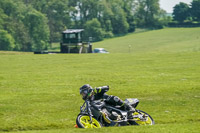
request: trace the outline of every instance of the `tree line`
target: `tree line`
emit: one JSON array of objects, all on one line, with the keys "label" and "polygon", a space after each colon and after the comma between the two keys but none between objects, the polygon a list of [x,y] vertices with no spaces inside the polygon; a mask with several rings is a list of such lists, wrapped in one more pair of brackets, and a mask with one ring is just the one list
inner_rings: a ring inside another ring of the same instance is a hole
[{"label": "tree line", "polygon": [[[84,34],[84,39],[88,41],[88,37],[93,37],[93,41],[100,41],[106,38],[110,38],[116,36],[123,35],[132,32],[134,32],[136,27],[145,28],[151,28],[155,29],[162,28],[167,25],[169,21],[171,21],[170,17],[166,16],[166,12],[160,8],[159,0],[0,0],[0,50],[32,51],[43,50],[50,46],[52,42],[60,42],[61,36],[61,31],[68,29],[85,29]],[[198,0],[192,0],[195,1],[200,1]]]},{"label": "tree line", "polygon": [[190,5],[187,4],[183,2],[178,3],[180,4],[175,5],[174,9],[173,10],[173,19],[178,22],[181,23],[185,22],[183,21],[188,21],[192,22],[197,21],[195,22],[200,22],[200,0],[193,0],[190,4]]}]

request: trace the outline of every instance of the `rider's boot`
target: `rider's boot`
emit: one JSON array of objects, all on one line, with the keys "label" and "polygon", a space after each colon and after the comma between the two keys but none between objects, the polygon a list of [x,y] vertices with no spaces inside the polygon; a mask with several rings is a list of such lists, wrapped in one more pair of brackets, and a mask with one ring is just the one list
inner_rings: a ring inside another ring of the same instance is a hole
[{"label": "rider's boot", "polygon": [[107,99],[107,101],[111,103],[111,104],[115,104],[120,106],[124,108],[124,109],[128,111],[128,119],[133,119],[132,115],[135,111],[135,109],[130,105],[126,103],[118,97],[116,96],[109,96]]}]

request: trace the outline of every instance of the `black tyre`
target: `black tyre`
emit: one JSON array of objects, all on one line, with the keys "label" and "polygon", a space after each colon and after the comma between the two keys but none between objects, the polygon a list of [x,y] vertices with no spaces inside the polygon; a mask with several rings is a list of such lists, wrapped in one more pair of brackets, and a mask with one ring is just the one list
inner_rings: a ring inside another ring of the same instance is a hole
[{"label": "black tyre", "polygon": [[81,114],[77,116],[76,122],[79,128],[101,128],[102,126],[102,124],[97,120],[93,117],[92,118],[92,123],[90,123],[90,117],[87,115],[81,115]]}]

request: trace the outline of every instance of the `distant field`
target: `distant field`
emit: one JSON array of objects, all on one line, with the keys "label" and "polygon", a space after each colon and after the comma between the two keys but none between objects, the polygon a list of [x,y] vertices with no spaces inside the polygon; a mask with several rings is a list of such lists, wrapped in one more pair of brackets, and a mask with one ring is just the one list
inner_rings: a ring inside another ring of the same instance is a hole
[{"label": "distant field", "polygon": [[[31,53],[22,53],[4,52],[0,51],[0,132],[7,131],[14,131],[52,133],[62,132],[71,133],[85,132],[90,133],[94,132],[101,133],[107,132],[112,133],[120,132],[125,133],[132,132],[147,133],[160,132],[166,133],[173,132],[181,133],[196,132],[200,132],[200,109],[199,111],[200,100],[200,28],[188,28],[184,29],[168,29],[132,34],[122,37],[107,40],[94,44],[94,47],[104,47],[110,51],[110,54],[62,54],[40,55],[35,55]],[[91,84],[94,88],[95,86],[110,85],[111,89],[107,94],[116,95],[123,99],[128,98],[137,98],[141,101],[137,108],[145,111],[151,115],[155,120],[156,125],[152,126],[120,127],[105,128],[93,130],[94,129],[78,129],[74,128],[76,116],[79,112],[79,108],[83,101],[79,94],[79,87],[87,83]],[[131,45],[131,51],[126,47],[122,47],[122,45],[126,46]]]},{"label": "distant field", "polygon": [[94,47],[101,47],[105,48],[112,53],[134,53],[159,52],[177,52],[196,51],[200,51],[200,28],[168,28],[166,29],[158,30],[143,32],[129,34],[129,35],[111,39],[106,40],[101,42],[95,43]]}]

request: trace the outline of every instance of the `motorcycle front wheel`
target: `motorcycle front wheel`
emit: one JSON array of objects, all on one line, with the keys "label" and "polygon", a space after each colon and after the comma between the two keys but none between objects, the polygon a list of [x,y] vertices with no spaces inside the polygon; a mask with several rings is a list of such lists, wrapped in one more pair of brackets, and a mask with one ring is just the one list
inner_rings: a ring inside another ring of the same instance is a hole
[{"label": "motorcycle front wheel", "polygon": [[81,115],[81,114],[77,116],[76,122],[79,128],[101,128],[102,126],[100,122],[93,117],[92,118],[92,124],[90,121],[90,117],[87,115]]},{"label": "motorcycle front wheel", "polygon": [[140,110],[136,110],[133,114],[133,116],[142,115],[146,116],[146,118],[144,120],[138,117],[139,118],[134,118],[133,120],[129,122],[131,125],[154,125],[155,123],[153,119],[149,114],[145,112]]}]

